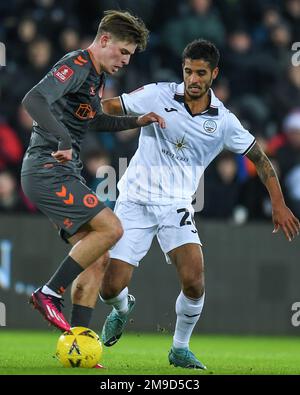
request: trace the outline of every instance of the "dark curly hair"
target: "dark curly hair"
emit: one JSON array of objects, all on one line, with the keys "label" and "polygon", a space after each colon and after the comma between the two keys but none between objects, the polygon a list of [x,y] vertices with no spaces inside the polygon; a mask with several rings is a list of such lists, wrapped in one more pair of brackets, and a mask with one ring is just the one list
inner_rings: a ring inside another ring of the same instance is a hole
[{"label": "dark curly hair", "polygon": [[194,60],[199,59],[204,60],[209,63],[212,70],[218,66],[220,55],[219,51],[215,45],[211,42],[203,39],[197,39],[187,45],[184,50],[182,56],[182,60],[184,64],[186,58]]}]

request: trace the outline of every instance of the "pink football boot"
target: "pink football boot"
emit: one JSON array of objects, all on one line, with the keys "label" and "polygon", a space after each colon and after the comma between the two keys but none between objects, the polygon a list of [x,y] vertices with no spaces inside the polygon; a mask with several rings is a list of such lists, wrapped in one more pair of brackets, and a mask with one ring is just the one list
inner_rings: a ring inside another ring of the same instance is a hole
[{"label": "pink football boot", "polygon": [[33,306],[36,309],[40,312],[49,323],[62,331],[70,331],[70,325],[67,321],[64,316],[61,312],[62,304],[62,299],[51,295],[44,294],[41,290],[41,288],[39,288],[33,292],[31,296],[29,301]]}]

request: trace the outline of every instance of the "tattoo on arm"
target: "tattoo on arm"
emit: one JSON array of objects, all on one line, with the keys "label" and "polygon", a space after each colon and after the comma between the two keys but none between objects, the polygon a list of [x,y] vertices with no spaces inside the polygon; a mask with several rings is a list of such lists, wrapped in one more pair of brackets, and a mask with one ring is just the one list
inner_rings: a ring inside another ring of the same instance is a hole
[{"label": "tattoo on arm", "polygon": [[246,156],[253,162],[256,167],[257,172],[260,178],[265,185],[268,179],[273,177],[277,178],[277,177],[276,173],[270,161],[259,145],[256,142],[255,144],[251,150],[250,150]]}]

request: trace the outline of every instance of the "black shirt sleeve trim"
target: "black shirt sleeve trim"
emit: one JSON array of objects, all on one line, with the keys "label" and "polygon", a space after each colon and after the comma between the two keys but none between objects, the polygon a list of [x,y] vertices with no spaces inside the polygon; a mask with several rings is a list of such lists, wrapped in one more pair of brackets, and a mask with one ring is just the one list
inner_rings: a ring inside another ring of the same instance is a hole
[{"label": "black shirt sleeve trim", "polygon": [[126,110],[126,109],[122,96],[120,96],[122,108],[123,109],[123,113],[126,115],[128,114]]},{"label": "black shirt sleeve trim", "polygon": [[253,141],[247,149],[246,149],[242,155],[243,156],[245,156],[252,148],[255,144],[256,142],[256,140],[255,137]]}]

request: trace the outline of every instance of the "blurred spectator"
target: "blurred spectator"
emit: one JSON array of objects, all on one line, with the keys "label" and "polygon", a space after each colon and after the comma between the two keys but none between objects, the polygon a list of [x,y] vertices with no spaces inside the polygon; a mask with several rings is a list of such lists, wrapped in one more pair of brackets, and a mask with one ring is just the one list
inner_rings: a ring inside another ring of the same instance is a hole
[{"label": "blurred spectator", "polygon": [[266,87],[275,81],[275,80],[278,75],[276,70],[274,70],[274,60],[270,53],[256,48],[251,36],[246,30],[240,29],[232,32],[228,37],[228,46],[221,59],[221,69],[228,78],[232,89],[232,95],[238,100],[242,94],[254,94],[258,96],[265,94]]},{"label": "blurred spectator", "polygon": [[22,42],[27,44],[31,42],[35,39],[37,32],[37,27],[36,23],[33,19],[29,17],[26,17],[22,20],[21,20],[18,26],[18,34],[19,38]]},{"label": "blurred spectator", "polygon": [[26,55],[27,57],[21,67],[11,69],[7,67],[8,71],[2,87],[3,91],[2,94],[5,101],[8,117],[14,117],[16,105],[18,106],[27,91],[28,91],[46,75],[53,61],[52,58],[52,44],[47,38],[37,38],[28,45]]},{"label": "blurred spectator", "polygon": [[300,108],[290,113],[285,119],[283,123],[283,131],[286,137],[286,141],[284,145],[278,149],[276,156],[279,164],[283,184],[286,194],[286,198],[291,208],[294,212],[296,216],[300,216]]},{"label": "blurred spectator", "polygon": [[188,1],[176,0],[172,0],[172,6],[170,7],[170,0],[155,0],[150,4],[153,4],[153,8],[152,19],[149,23],[149,29],[151,30],[151,34],[150,38],[151,40],[152,32],[159,35],[162,29],[170,20],[179,19],[186,15],[189,11]]},{"label": "blurred spectator", "polygon": [[190,10],[189,14],[179,19],[172,20],[163,27],[162,34],[162,40],[165,46],[170,49],[177,58],[181,59],[182,52],[188,42],[192,41],[196,38],[204,38],[213,41],[218,46],[222,46],[224,41],[224,27],[216,9],[213,6],[212,0],[190,0]]},{"label": "blurred spectator", "polygon": [[160,3],[160,1],[154,0],[151,1],[151,6],[149,6],[149,0],[138,0],[140,1],[132,0],[122,0],[121,2],[117,0],[101,0],[101,4],[102,10],[112,9],[116,9],[121,8],[125,10],[130,10],[133,14],[138,16],[143,19],[146,25],[149,26],[153,16],[154,8],[156,2]]},{"label": "blurred spectator", "polygon": [[227,33],[236,30],[242,26],[246,26],[246,20],[245,16],[246,16],[245,8],[246,8],[240,0],[215,0],[214,3],[218,7],[220,15],[224,24],[226,28]]},{"label": "blurred spectator", "polygon": [[216,81],[215,80],[213,89],[215,94],[217,98],[223,102],[226,107],[230,105],[229,104],[231,99],[231,93],[229,81],[225,78],[218,77]]},{"label": "blurred spectator", "polygon": [[18,38],[14,44],[13,49],[13,58],[19,63],[21,63],[23,58],[26,56],[26,52],[29,44],[36,38],[37,34],[37,25],[35,21],[30,17],[24,17],[19,23],[17,29],[18,34]]},{"label": "blurred spectator", "polygon": [[234,212],[234,208],[239,204],[239,184],[237,176],[237,165],[234,154],[225,151],[216,158],[215,165],[211,168],[205,174],[204,199],[204,209],[200,214],[206,217],[218,219],[231,219]]},{"label": "blurred spectator", "polygon": [[0,212],[13,213],[24,211],[33,211],[33,206],[28,204],[23,195],[18,189],[16,180],[12,173],[6,170],[4,171],[0,171]]},{"label": "blurred spectator", "polygon": [[52,46],[50,41],[44,38],[40,38],[32,42],[28,48],[28,52],[27,54],[30,66],[37,72],[38,72],[40,76],[43,72],[44,75],[48,70],[49,65],[50,66],[52,54]]},{"label": "blurred spectator", "polygon": [[16,114],[18,114],[17,115],[12,122],[12,124],[17,132],[20,139],[22,140],[23,146],[27,148],[28,145],[30,140],[32,127],[33,120],[24,108],[22,104],[21,103],[18,107]]},{"label": "blurred spectator", "polygon": [[299,41],[300,37],[300,0],[287,0],[283,3],[285,3],[285,17],[289,23],[291,27],[292,35],[292,41],[294,42]]},{"label": "blurred spectator", "polygon": [[266,45],[269,39],[270,31],[273,27],[277,25],[282,21],[282,17],[281,16],[278,8],[274,6],[268,6],[264,11],[262,17],[262,23],[255,26],[253,34],[253,37],[255,41],[259,46],[263,46]]},{"label": "blurred spectator", "polygon": [[79,31],[74,28],[68,27],[63,30],[60,35],[60,44],[62,51],[63,55],[69,52],[71,52],[80,48],[80,38],[78,32]]},{"label": "blurred spectator", "polygon": [[254,57],[253,58],[252,41],[250,36],[245,30],[239,30],[231,33],[228,38],[228,47],[224,53],[222,61],[223,66],[222,70],[229,80],[233,95],[237,96],[245,92],[253,92],[255,88]]},{"label": "blurred spectator", "polygon": [[279,77],[281,76],[287,67],[290,63],[291,59],[291,51],[290,53],[291,45],[291,33],[288,25],[282,22],[275,25],[270,29],[270,42],[268,45],[267,50],[270,55],[272,59],[272,64],[276,63],[276,71]]},{"label": "blurred spectator", "polygon": [[130,160],[135,153],[136,150],[138,146],[138,138],[140,129],[130,129],[132,130],[122,131],[116,133],[116,145],[113,155],[114,153],[113,158],[114,164],[117,164],[119,158],[122,157],[126,157],[129,163]]},{"label": "blurred spectator", "polygon": [[7,169],[11,168],[16,170],[20,165],[22,160],[23,154],[23,146],[15,131],[8,125],[4,119],[0,117],[0,170]]},{"label": "blurred spectator", "polygon": [[266,104],[262,98],[256,95],[252,94],[253,95],[248,94],[241,96],[231,102],[231,108],[233,112],[237,115],[244,126],[255,136],[259,135],[267,137],[267,130],[268,132],[267,124],[269,120],[270,116],[270,112]]},{"label": "blurred spectator", "polygon": [[282,121],[285,115],[289,113],[294,107],[300,107],[300,66],[296,67],[292,65],[290,65],[287,70],[273,87],[271,87],[268,98],[270,107],[274,118],[277,122],[278,128],[282,126]]}]

